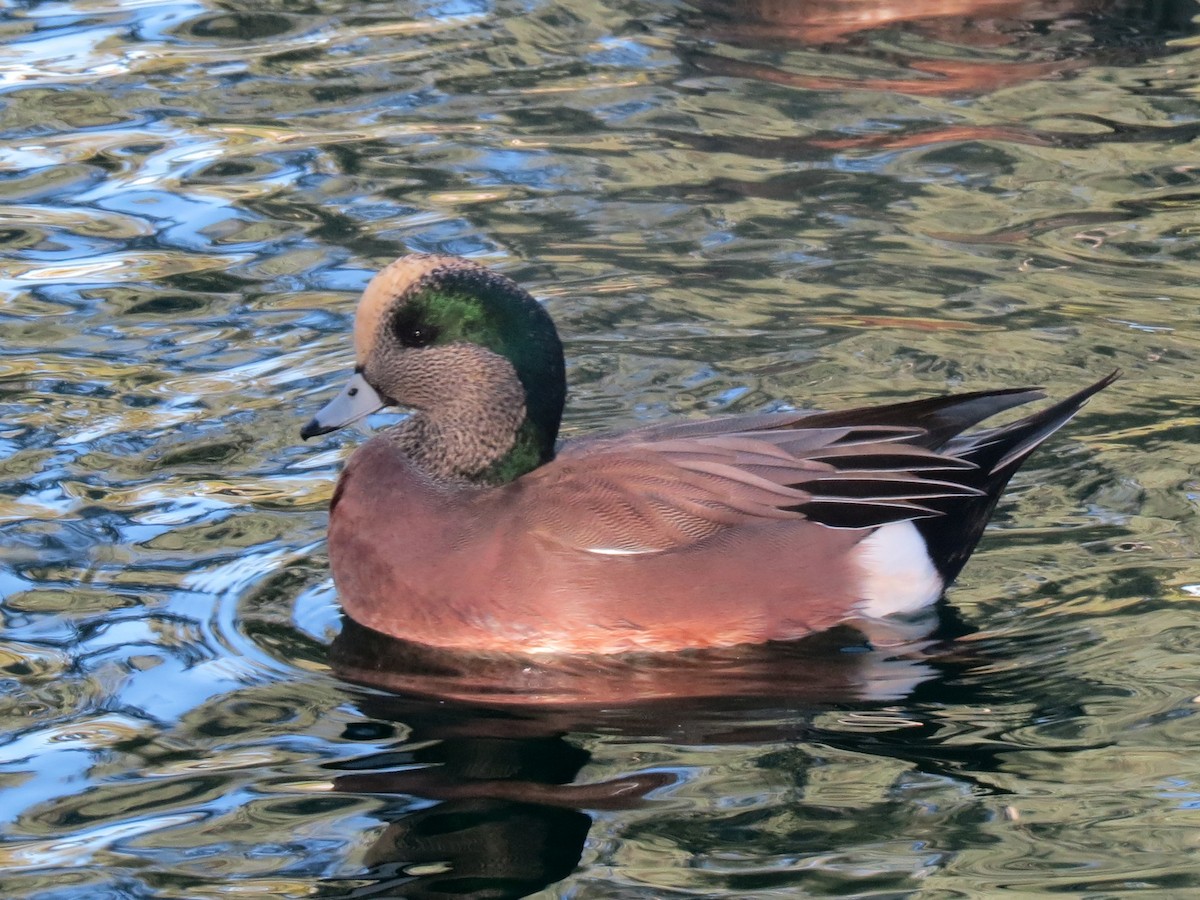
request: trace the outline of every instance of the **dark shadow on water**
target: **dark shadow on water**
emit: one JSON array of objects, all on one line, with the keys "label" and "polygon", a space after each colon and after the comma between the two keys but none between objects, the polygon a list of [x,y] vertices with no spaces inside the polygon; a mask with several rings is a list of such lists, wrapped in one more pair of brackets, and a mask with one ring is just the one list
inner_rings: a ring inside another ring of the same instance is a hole
[{"label": "dark shadow on water", "polygon": [[524,897],[568,876],[579,864],[595,810],[627,810],[656,802],[652,793],[676,782],[674,770],[651,767],[622,777],[577,782],[593,755],[570,738],[579,732],[687,746],[793,743],[816,739],[825,745],[919,761],[918,766],[969,781],[951,747],[941,757],[929,745],[938,727],[906,722],[901,734],[831,732],[812,725],[817,713],[844,708],[860,715],[890,707],[979,664],[979,659],[948,640],[926,640],[888,650],[874,650],[849,629],[791,644],[700,653],[544,661],[490,656],[467,658],[397,641],[348,622],[331,648],[330,661],[339,678],[375,689],[357,696],[360,713],[378,729],[391,722],[400,739],[385,750],[335,764],[334,790],[396,798],[380,815],[388,824],[366,852],[367,873],[351,880],[325,883],[323,897]]},{"label": "dark shadow on water", "polygon": [[[362,712],[375,720],[400,721],[413,730],[398,748],[340,764],[333,784],[336,791],[397,797],[397,804],[381,811],[387,825],[363,857],[368,870],[353,887],[339,892],[331,882],[323,896],[352,897],[523,897],[567,877],[578,865],[592,821],[586,810],[632,808],[649,792],[671,782],[669,774],[650,772],[597,783],[572,784],[592,755],[569,741],[564,734],[542,730],[535,722],[491,717],[484,711],[433,702],[377,697],[363,703]],[[438,802],[415,809],[411,797]]]}]

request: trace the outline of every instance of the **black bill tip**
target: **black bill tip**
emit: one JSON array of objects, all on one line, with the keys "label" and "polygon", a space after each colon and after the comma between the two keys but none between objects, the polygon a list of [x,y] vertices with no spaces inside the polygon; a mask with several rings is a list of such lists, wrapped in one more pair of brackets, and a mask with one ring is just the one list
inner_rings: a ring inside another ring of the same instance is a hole
[{"label": "black bill tip", "polygon": [[305,440],[334,431],[336,428],[322,425],[316,418],[312,418],[300,431],[301,440]]}]

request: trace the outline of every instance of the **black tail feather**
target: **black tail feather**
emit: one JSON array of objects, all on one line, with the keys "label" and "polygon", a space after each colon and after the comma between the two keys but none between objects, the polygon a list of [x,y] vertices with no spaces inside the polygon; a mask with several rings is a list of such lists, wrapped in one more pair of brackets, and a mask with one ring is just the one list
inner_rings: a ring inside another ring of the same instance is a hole
[{"label": "black tail feather", "polygon": [[942,396],[880,406],[808,414],[804,419],[804,428],[836,427],[893,426],[898,424],[923,430],[924,434],[909,442],[935,450],[942,449],[950,440],[967,429],[1001,412],[1044,397],[1041,388],[1013,388]]},{"label": "black tail feather", "polygon": [[[962,472],[958,480],[982,492],[981,496],[967,499],[957,498],[944,510],[948,514],[913,520],[925,540],[932,560],[947,584],[955,578],[973,551],[1006,485],[1028,456],[1047,438],[1069,421],[1093,395],[1113,383],[1121,374],[1119,369],[1095,383],[1044,409],[1007,425],[969,434],[950,437],[939,450],[974,464],[977,468]],[[1024,403],[1040,395],[1038,391],[1026,391],[1018,394]],[[938,509],[937,501],[926,504]]]}]

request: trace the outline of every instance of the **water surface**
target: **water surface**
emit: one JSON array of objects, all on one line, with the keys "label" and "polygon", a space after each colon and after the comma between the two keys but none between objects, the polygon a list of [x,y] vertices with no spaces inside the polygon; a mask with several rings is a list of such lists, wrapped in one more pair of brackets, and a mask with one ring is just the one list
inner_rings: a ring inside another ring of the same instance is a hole
[{"label": "water surface", "polygon": [[[774,897],[1186,896],[1200,890],[1199,584],[1200,48],[1194,2],[838,3],[701,2],[152,2],[11,3],[0,9],[0,671],[0,896],[15,897]],[[569,354],[568,435],[683,416],[890,400],[943,391],[1035,383],[1061,395],[1119,366],[1126,374],[1024,467],[951,597],[970,633],[946,654],[914,658],[817,646],[679,660],[667,666],[501,674],[516,690],[499,699],[446,665],[343,636],[325,552],[326,507],[339,466],[362,436],[342,433],[303,446],[296,432],[347,374],[353,302],[370,274],[397,255],[414,250],[469,255],[526,283],[558,320]],[[705,688],[677,703],[600,695],[605,685],[633,685],[647,699],[682,682]]]}]

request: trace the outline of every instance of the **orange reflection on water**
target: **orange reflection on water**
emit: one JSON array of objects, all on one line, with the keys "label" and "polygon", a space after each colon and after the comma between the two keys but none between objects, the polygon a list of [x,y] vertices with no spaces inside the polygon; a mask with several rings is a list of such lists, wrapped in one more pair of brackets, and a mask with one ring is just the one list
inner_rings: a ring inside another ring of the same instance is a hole
[{"label": "orange reflection on water", "polygon": [[[699,32],[704,39],[744,48],[817,48],[898,68],[905,74],[856,76],[791,70],[717,53],[698,52],[689,58],[696,67],[713,74],[757,80],[807,90],[892,92],[917,96],[979,95],[1026,82],[1060,76],[1108,59],[1107,34],[1127,19],[1186,17],[1176,3],[1166,3],[1161,10],[1147,10],[1142,3],[1105,0],[891,0],[693,0],[707,18]],[[921,35],[929,46],[928,54],[906,52],[907,44],[893,39],[893,31]],[[1078,40],[1045,42],[1047,32],[1075,32]],[[873,32],[890,32],[873,46]],[[1144,47],[1142,52],[1152,56],[1154,47]]]}]

